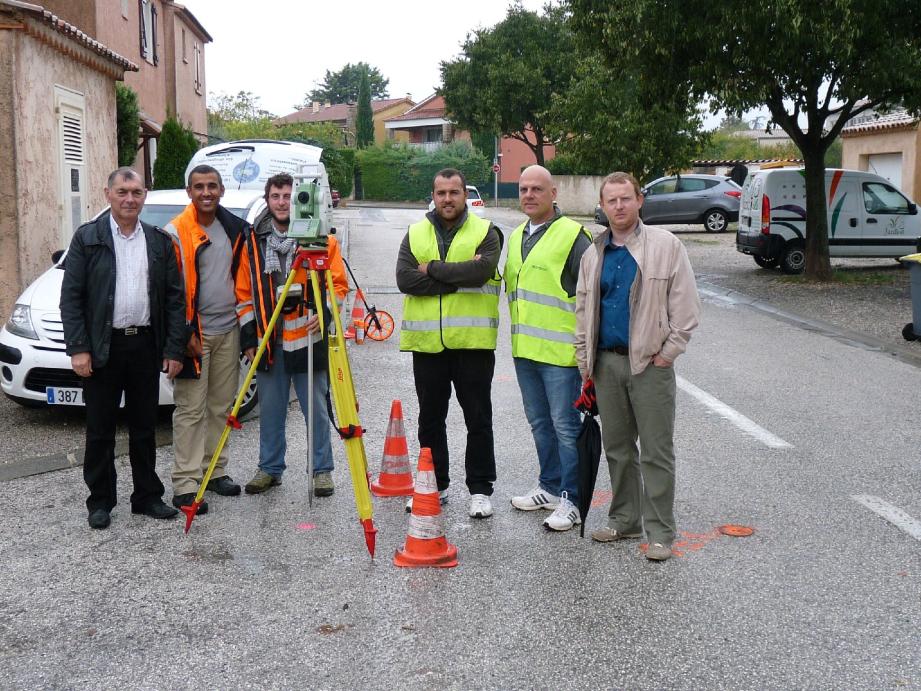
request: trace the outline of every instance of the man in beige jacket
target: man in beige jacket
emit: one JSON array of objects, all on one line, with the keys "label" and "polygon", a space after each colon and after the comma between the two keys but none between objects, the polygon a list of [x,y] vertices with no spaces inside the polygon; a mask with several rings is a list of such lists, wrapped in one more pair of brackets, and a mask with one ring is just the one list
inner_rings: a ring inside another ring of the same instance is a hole
[{"label": "man in beige jacket", "polygon": [[646,559],[663,561],[669,558],[676,531],[673,507],[674,501],[675,456],[673,443],[676,389],[673,362],[686,348],[692,330],[699,324],[700,303],[693,273],[684,245],[667,230],[644,225],[638,217],[644,199],[634,176],[619,171],[604,178],[600,192],[600,203],[610,223],[610,232],[601,234],[582,257],[576,295],[576,359],[583,380],[594,379],[602,428],[602,439],[610,474],[613,496],[606,525],[592,532],[592,538],[600,543],[642,537],[645,529],[647,541]]}]

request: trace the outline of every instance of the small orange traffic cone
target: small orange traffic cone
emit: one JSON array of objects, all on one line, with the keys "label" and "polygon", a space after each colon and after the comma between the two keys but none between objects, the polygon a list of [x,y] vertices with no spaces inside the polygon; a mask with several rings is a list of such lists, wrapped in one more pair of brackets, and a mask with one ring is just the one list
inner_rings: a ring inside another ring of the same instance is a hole
[{"label": "small orange traffic cone", "polygon": [[376,496],[408,496],[413,494],[414,488],[405,433],[401,401],[393,399],[391,408],[389,425],[385,440],[380,472],[378,480],[371,482],[371,492]]},{"label": "small orange traffic cone", "polygon": [[359,288],[356,294],[351,313],[353,324],[354,334],[354,340],[356,344],[363,344],[365,337],[365,314],[363,306],[363,294]]},{"label": "small orange traffic cone", "polygon": [[395,552],[394,565],[401,567],[440,567],[444,568],[457,566],[457,547],[447,542],[442,525],[441,508],[435,477],[431,452],[430,448],[421,448],[420,453],[413,503],[406,540],[403,546]]}]

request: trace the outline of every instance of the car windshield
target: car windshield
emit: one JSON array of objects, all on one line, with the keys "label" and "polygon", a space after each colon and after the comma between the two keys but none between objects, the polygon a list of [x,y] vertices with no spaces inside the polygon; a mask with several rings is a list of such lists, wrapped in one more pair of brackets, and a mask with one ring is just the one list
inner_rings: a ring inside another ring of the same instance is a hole
[{"label": "car windshield", "polygon": [[[186,205],[177,205],[149,204],[144,206],[139,217],[143,222],[163,228],[186,208]],[[246,218],[247,209],[240,208],[228,208],[228,211],[241,218]]]},{"label": "car windshield", "polygon": [[468,187],[467,190],[468,199],[473,200],[477,200],[481,199],[477,189],[472,189]]}]

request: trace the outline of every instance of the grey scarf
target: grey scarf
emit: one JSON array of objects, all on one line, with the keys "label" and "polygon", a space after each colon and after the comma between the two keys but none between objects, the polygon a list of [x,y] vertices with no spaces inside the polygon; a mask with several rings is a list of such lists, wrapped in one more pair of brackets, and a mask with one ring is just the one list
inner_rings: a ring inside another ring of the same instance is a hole
[{"label": "grey scarf", "polygon": [[[276,271],[281,272],[287,275],[289,273],[293,259],[297,246],[296,240],[280,233],[273,227],[272,232],[267,236],[266,257],[264,273],[271,274]],[[284,262],[284,267],[282,270],[282,258]]]}]

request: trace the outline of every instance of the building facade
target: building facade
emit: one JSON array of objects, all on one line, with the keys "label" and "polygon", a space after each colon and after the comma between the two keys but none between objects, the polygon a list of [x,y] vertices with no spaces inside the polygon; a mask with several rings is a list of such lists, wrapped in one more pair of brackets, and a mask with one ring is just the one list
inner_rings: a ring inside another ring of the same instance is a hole
[{"label": "building facade", "polygon": [[207,141],[207,120],[204,48],[212,39],[200,22],[183,6],[170,0],[45,0],[45,8],[138,65],[138,70],[125,75],[124,83],[137,93],[141,112],[141,127],[138,156],[134,165],[144,176],[148,187],[152,187],[152,170],[156,155],[156,143],[164,121],[171,114],[197,134],[203,143]]},{"label": "building facade", "polygon": [[869,112],[852,119],[842,130],[842,168],[873,172],[882,176],[914,201],[921,201],[921,119],[910,115],[902,109],[883,114]]},{"label": "building facade", "polygon": [[109,174],[117,165],[115,82],[137,69],[137,65],[67,22],[40,7],[12,0],[0,0],[0,97],[6,106],[0,113],[0,149],[5,155],[7,173],[0,178],[0,313],[8,315],[18,294],[51,264],[51,253],[68,245],[74,229],[105,205],[103,191]]}]

